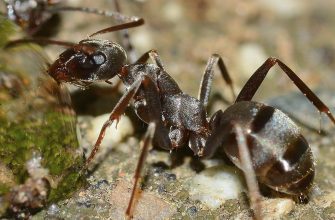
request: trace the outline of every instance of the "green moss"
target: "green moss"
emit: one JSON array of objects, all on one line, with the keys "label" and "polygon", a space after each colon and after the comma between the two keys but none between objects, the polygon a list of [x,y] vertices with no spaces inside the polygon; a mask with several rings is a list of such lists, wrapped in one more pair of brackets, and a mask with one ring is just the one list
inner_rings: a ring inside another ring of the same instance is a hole
[{"label": "green moss", "polygon": [[0,182],[0,195],[4,194],[8,192],[9,192],[10,188],[9,186]]},{"label": "green moss", "polygon": [[14,24],[4,17],[2,16],[0,16],[0,47],[3,47],[8,41],[9,36],[13,34],[15,32],[15,28]]},{"label": "green moss", "polygon": [[50,193],[48,200],[49,203],[57,201],[66,197],[72,193],[80,186],[84,185],[86,180],[85,179],[83,175],[80,175],[82,174],[78,172],[74,172],[67,175],[65,176],[60,183],[59,183],[57,188],[53,188]]},{"label": "green moss", "polygon": [[70,130],[74,128],[64,127],[66,122],[74,119],[63,116],[59,119],[60,115],[54,112],[49,112],[44,116],[42,120],[21,121],[17,123],[3,123],[0,129],[0,155],[3,159],[3,163],[13,171],[14,175],[18,177],[18,182],[22,181],[21,176],[25,174],[25,167],[26,161],[32,157],[33,152],[39,152],[43,158],[43,165],[49,169],[51,175],[61,175],[63,171],[73,166],[73,163],[79,155],[75,154],[73,149],[77,149],[78,146],[74,130]]},{"label": "green moss", "polygon": [[[38,152],[42,157],[42,166],[48,169],[52,180],[59,183],[56,187],[52,188],[49,199],[49,202],[63,198],[73,191],[79,186],[83,184],[84,180],[77,171],[82,167],[84,161],[82,155],[78,149],[79,147],[77,142],[76,133],[73,124],[75,119],[70,115],[61,115],[57,112],[50,111],[40,115],[40,118],[36,119],[32,118],[11,123],[2,118],[0,129],[0,156],[4,165],[10,169],[15,177],[17,184],[23,183],[28,176],[26,168],[26,162],[32,158],[33,153]],[[0,190],[0,195],[9,190],[4,186],[2,188],[7,190]]]}]

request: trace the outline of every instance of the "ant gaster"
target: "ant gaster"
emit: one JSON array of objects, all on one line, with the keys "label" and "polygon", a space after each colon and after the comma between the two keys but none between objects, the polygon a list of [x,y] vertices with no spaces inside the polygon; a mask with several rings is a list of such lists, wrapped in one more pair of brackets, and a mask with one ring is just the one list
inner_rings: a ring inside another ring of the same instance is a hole
[{"label": "ant gaster", "polygon": [[[209,98],[215,64],[219,67],[223,79],[234,93],[233,84],[222,58],[214,53],[209,59],[201,83],[198,98],[192,97],[182,91],[170,75],[166,72],[157,52],[153,50],[146,53],[133,64],[126,64],[126,53],[120,45],[106,40],[100,40],[88,38],[76,44],[54,41],[49,42],[69,47],[59,57],[49,68],[48,72],[58,83],[67,82],[82,86],[86,86],[96,81],[101,80],[107,81],[117,75],[125,85],[127,90],[113,109],[108,120],[104,123],[93,149],[86,162],[86,168],[96,154],[103,139],[107,128],[119,119],[133,98],[134,108],[138,116],[149,125],[143,140],[143,146],[134,177],[134,184],[131,197],[126,212],[127,217],[131,215],[133,203],[140,175],[149,146],[151,140],[158,146],[169,151],[184,146],[189,146],[194,153],[201,158],[210,158],[221,148],[234,164],[244,171],[250,195],[256,218],[260,219],[259,192],[257,181],[277,191],[297,197],[302,200],[307,197],[312,185],[315,173],[314,162],[311,150],[306,140],[302,135],[299,127],[283,112],[273,107],[251,100],[272,67],[277,64],[299,89],[319,111],[325,113],[335,125],[335,119],[327,107],[290,68],[281,61],[275,58],[268,58],[255,72],[246,83],[231,106],[224,111],[220,110],[208,118],[206,109]],[[144,20],[135,18],[131,22],[110,27],[94,33],[90,37],[99,34],[137,26]],[[18,42],[37,41],[27,39],[14,42]],[[150,57],[154,64],[146,63]]]}]

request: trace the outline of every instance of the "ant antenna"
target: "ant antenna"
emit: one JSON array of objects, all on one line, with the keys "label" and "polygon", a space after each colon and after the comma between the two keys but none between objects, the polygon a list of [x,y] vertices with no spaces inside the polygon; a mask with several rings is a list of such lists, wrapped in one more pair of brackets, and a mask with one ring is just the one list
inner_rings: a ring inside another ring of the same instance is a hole
[{"label": "ant antenna", "polygon": [[140,18],[137,20],[135,20],[130,22],[117,25],[103,29],[94,33],[88,36],[91,37],[92,37],[96,35],[112,32],[122,30],[131,28],[139,26],[144,24],[144,19]]},{"label": "ant antenna", "polygon": [[54,6],[46,9],[48,11],[52,13],[54,13],[62,11],[75,11],[87,13],[92,14],[100,15],[114,18],[115,20],[124,21],[133,21],[141,19],[135,16],[129,16],[122,14],[118,12],[112,11],[107,11],[101,10],[94,8],[79,7],[63,6]]},{"label": "ant antenna", "polygon": [[63,41],[54,40],[42,38],[24,38],[26,39],[21,39],[10,41],[4,46],[4,49],[8,49],[13,47],[18,46],[21,44],[32,43],[41,44],[39,45],[48,44],[57,45],[70,48],[75,46],[75,43]]},{"label": "ant antenna", "polygon": [[47,9],[50,12],[54,13],[60,11],[75,11],[88,13],[106,16],[107,17],[111,17],[115,19],[116,20],[125,22],[125,23],[107,28],[101,30],[90,35],[88,36],[91,37],[100,34],[107,33],[115,31],[127,29],[139,26],[144,24],[144,19],[136,17],[137,16],[129,16],[122,14],[118,12],[106,11],[93,8],[77,7],[71,7],[66,6],[62,7],[51,7]]},{"label": "ant antenna", "polygon": [[[5,45],[6,50],[7,49],[16,46],[20,44],[29,43],[35,43],[43,45],[44,44],[49,44],[58,45],[66,47],[73,47],[77,44],[71,42],[61,41],[48,39],[42,38],[26,38],[24,39],[20,39],[11,41]],[[107,28],[101,30],[94,33],[88,36],[91,37],[100,34],[107,33],[115,31],[122,30],[130,28],[139,26],[143,24],[144,24],[144,20],[141,18],[138,20],[134,21],[117,25]]]}]

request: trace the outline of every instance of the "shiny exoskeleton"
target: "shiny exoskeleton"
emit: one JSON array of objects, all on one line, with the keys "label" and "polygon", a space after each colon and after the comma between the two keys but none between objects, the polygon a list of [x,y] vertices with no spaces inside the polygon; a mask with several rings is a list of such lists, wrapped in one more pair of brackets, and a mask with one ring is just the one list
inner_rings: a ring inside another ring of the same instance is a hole
[{"label": "shiny exoskeleton", "polygon": [[[88,84],[97,80],[107,80],[117,75],[126,86],[128,90],[117,106],[122,105],[123,110],[131,98],[135,99],[134,107],[139,117],[146,123],[154,122],[156,124],[155,143],[165,149],[172,149],[187,145],[200,157],[209,157],[213,155],[218,147],[222,147],[233,163],[240,167],[238,148],[233,127],[237,123],[244,129],[253,165],[258,181],[278,191],[289,194],[301,196],[307,194],[312,184],[314,176],[314,164],[312,154],[307,142],[301,133],[299,128],[289,117],[279,110],[263,104],[251,101],[251,99],[270,68],[277,63],[316,106],[321,111],[326,113],[334,123],[334,119],[328,109],[286,65],[274,58],[269,58],[255,73],[246,84],[238,96],[234,104],[224,111],[218,111],[211,118],[207,118],[206,107],[213,64],[222,61],[218,55],[213,55],[209,61],[202,84],[199,99],[194,98],[182,92],[178,85],[164,69],[155,51],[148,52],[134,64],[126,65],[126,55],[124,51],[118,44],[103,40],[87,39],[63,52],[50,68],[48,73],[59,82],[71,82],[77,84]],[[121,111],[113,110],[111,121],[121,116]],[[147,64],[143,62],[150,56],[153,58],[154,64]],[[95,149],[97,149],[103,135],[100,136]],[[228,76],[223,66],[222,70],[224,77]],[[227,79],[228,85],[231,79]]]},{"label": "shiny exoskeleton", "polygon": [[[245,134],[254,169],[259,182],[277,191],[292,195],[298,195],[302,199],[308,192],[312,185],[315,173],[314,166],[314,162],[311,150],[305,138],[303,137],[299,128],[288,116],[279,110],[261,103],[249,101],[242,101],[234,104],[223,112],[217,112],[217,117],[221,118],[217,120],[216,129],[223,131],[228,131],[223,138],[219,139],[219,143],[215,143],[223,146],[225,152],[234,164],[241,168],[239,156],[239,149],[237,145],[235,133],[233,133],[233,123],[238,123],[245,130]],[[209,142],[208,147],[214,142]]]},{"label": "shiny exoskeleton", "polygon": [[[136,188],[148,148],[150,140],[163,149],[171,150],[184,146],[190,147],[194,154],[202,158],[207,158],[223,150],[235,165],[244,170],[246,177],[254,174],[245,171],[241,156],[241,146],[244,138],[251,160],[250,165],[258,182],[280,192],[303,198],[309,193],[315,175],[313,157],[307,142],[301,133],[299,128],[289,117],[279,110],[251,100],[272,67],[277,64],[301,91],[316,107],[319,111],[325,113],[335,124],[335,119],[327,107],[290,68],[276,58],[268,58],[265,62],[249,79],[231,106],[224,111],[219,110],[213,116],[208,117],[206,109],[208,102],[214,71],[214,66],[217,64],[225,81],[234,92],[231,79],[221,57],[214,53],[208,61],[201,84],[198,99],[185,94],[166,71],[156,51],[152,50],[146,53],[133,64],[126,64],[126,53],[118,44],[105,40],[86,39],[76,44],[61,44],[68,47],[50,67],[48,72],[58,83],[67,82],[80,86],[86,86],[96,81],[101,80],[107,81],[117,75],[128,89],[112,111],[109,120],[105,122],[86,164],[87,166],[94,157],[104,137],[106,128],[119,119],[132,99],[134,100],[134,108],[137,114],[142,120],[150,125],[143,142],[143,147],[135,174],[135,181],[129,205],[126,214],[130,215]],[[98,34],[122,29],[115,26],[95,33],[90,36]],[[149,58],[153,60],[153,64],[146,63]]]}]

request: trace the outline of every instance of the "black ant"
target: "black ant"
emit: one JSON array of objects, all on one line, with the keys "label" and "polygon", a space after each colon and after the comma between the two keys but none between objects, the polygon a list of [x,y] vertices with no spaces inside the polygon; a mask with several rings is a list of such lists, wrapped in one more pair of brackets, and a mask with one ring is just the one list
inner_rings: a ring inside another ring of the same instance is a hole
[{"label": "black ant", "polygon": [[[69,11],[76,12],[74,11],[85,13],[100,15],[115,18],[118,22],[122,22],[126,19],[132,19],[120,13],[120,6],[118,0],[114,0],[114,3],[116,10],[115,12],[96,9],[94,8],[79,7],[65,6],[62,3],[65,1],[61,0],[4,0],[4,4],[6,8],[6,12],[5,13],[8,19],[12,21],[22,28],[28,36],[33,37],[48,34],[41,31],[47,28],[43,28],[48,26],[48,31],[50,31],[50,26],[54,26],[51,22],[56,23],[58,18],[54,19],[56,21],[52,21],[60,11],[61,12]],[[132,52],[132,46],[129,41],[129,37],[126,31],[123,34],[123,42],[128,51]]]},{"label": "black ant", "polygon": [[6,8],[6,12],[7,18],[13,21],[25,31],[29,36],[33,36],[39,31],[43,24],[50,20],[55,13],[49,11],[50,8],[58,6],[60,2],[59,0],[33,0],[29,1],[15,0],[3,0]]},{"label": "black ant", "polygon": [[[236,166],[243,170],[246,178],[250,194],[251,203],[255,212],[255,218],[260,219],[260,197],[257,181],[277,191],[296,197],[301,201],[308,198],[308,194],[312,186],[315,174],[314,161],[310,147],[302,135],[298,126],[285,114],[279,110],[261,103],[251,100],[272,67],[277,64],[299,89],[319,111],[325,113],[335,125],[335,119],[329,109],[288,66],[278,59],[269,57],[255,72],[249,79],[235,99],[234,103],[224,111],[220,110],[208,118],[206,108],[208,104],[215,64],[219,67],[222,76],[234,95],[233,83],[222,58],[214,53],[209,59],[201,83],[198,98],[192,97],[182,91],[174,80],[165,70],[158,53],[154,50],[148,51],[132,64],[126,64],[127,56],[125,50],[116,43],[108,41],[88,38],[76,44],[72,43],[48,40],[44,42],[68,47],[48,69],[48,74],[54,78],[58,83],[66,82],[85,87],[96,81],[102,80],[106,82],[117,75],[125,85],[127,89],[112,111],[108,120],[104,123],[92,151],[87,159],[85,169],[95,156],[105,135],[106,129],[119,119],[133,98],[134,108],[139,118],[149,125],[148,129],[143,139],[143,145],[134,176],[134,183],[130,200],[126,212],[127,217],[131,216],[135,196],[141,172],[151,141],[156,145],[170,151],[188,145],[197,157],[208,158],[214,155],[221,148]],[[140,18],[130,22],[110,27],[91,34],[90,37],[100,34],[138,26]],[[27,42],[42,42],[30,39],[15,40],[12,44]],[[154,64],[147,64],[150,57]]]}]

